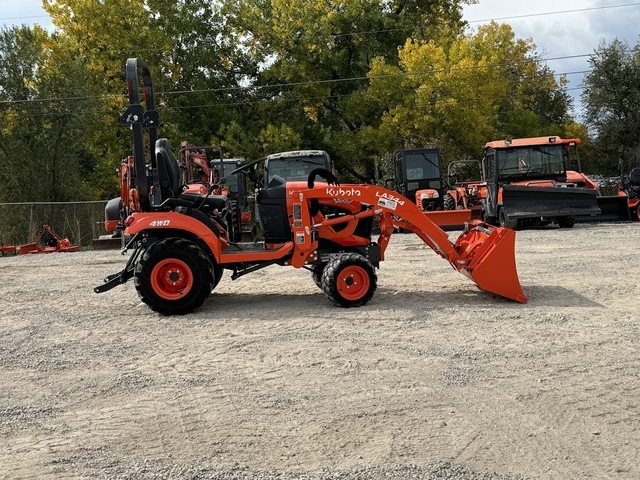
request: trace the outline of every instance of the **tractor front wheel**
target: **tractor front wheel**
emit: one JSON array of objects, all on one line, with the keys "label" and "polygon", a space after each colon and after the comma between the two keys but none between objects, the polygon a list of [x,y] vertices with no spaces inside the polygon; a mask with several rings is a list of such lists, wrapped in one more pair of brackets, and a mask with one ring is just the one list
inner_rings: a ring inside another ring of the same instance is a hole
[{"label": "tractor front wheel", "polygon": [[560,228],[572,228],[575,224],[575,218],[572,216],[563,216],[557,218],[557,222]]},{"label": "tractor front wheel", "polygon": [[321,265],[323,266],[314,266],[312,272],[312,277],[315,284],[321,289],[323,288],[322,285],[322,278],[324,270],[325,265]]},{"label": "tractor front wheel", "polygon": [[454,198],[451,194],[447,193],[445,193],[443,199],[443,209],[446,210],[455,210],[456,208],[456,202]]},{"label": "tractor front wheel", "polygon": [[377,278],[374,267],[368,259],[357,253],[344,253],[333,256],[326,266],[322,274],[321,285],[324,292],[336,305],[347,308],[365,305],[372,298],[377,286]]},{"label": "tractor front wheel", "polygon": [[134,283],[141,300],[153,310],[165,315],[190,313],[199,308],[209,295],[214,286],[215,281],[220,279],[214,270],[209,259],[203,250],[191,241],[181,238],[166,238],[151,245],[142,255],[135,268],[134,277]]},{"label": "tractor front wheel", "polygon": [[510,219],[507,213],[504,208],[501,208],[499,212],[499,221],[500,227],[507,228],[514,230],[518,229],[517,228],[518,223],[516,219]]}]

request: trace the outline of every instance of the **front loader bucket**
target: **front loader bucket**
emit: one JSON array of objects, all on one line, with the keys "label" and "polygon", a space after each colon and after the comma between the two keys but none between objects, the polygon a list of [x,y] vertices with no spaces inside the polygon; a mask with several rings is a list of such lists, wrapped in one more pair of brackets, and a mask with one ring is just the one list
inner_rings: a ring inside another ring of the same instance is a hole
[{"label": "front loader bucket", "polygon": [[545,217],[554,217],[584,215],[595,215],[601,213],[597,201],[597,194],[595,190],[583,188],[541,187],[509,185],[504,185],[502,194],[503,206],[510,219]]},{"label": "front loader bucket", "polygon": [[576,222],[598,222],[621,221],[630,221],[631,219],[627,196],[617,195],[612,196],[600,196],[596,197],[598,205],[601,211],[600,215],[590,216],[576,216]]},{"label": "front loader bucket", "polygon": [[457,240],[454,246],[460,257],[452,262],[460,272],[475,282],[479,288],[503,297],[522,303],[526,303],[527,299],[522,290],[518,277],[515,260],[515,232],[510,229],[492,227],[479,222],[469,225]]}]

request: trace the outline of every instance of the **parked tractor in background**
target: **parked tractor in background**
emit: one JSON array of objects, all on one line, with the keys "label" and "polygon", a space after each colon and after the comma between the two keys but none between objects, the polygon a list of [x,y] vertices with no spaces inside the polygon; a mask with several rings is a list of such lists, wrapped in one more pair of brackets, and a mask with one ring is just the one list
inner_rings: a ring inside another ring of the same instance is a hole
[{"label": "parked tractor in background", "polygon": [[[234,279],[272,265],[307,269],[330,300],[340,307],[359,307],[370,301],[377,287],[376,269],[384,258],[386,248],[395,227],[412,231],[454,268],[476,283],[479,288],[519,302],[527,302],[518,279],[515,262],[515,232],[477,222],[471,222],[454,243],[407,198],[382,187],[363,184],[338,185],[333,172],[321,167],[312,169],[302,181],[286,181],[269,166],[272,176],[266,175],[267,185],[257,188],[256,201],[259,221],[265,236],[262,242],[235,243],[230,240],[229,226],[223,213],[229,201],[227,197],[185,190],[181,184],[178,164],[167,139],[158,139],[150,153],[154,192],[147,203],[141,201],[142,211],[127,217],[125,234],[133,236],[127,247],[134,250],[123,270],[105,278],[105,283],[93,289],[98,294],[133,279],[139,298],[152,309],[164,314],[182,314],[191,312],[201,306],[221,279],[225,269],[230,270]],[[128,59],[127,70],[141,71],[144,82],[149,68],[138,59]],[[245,171],[255,180],[258,161],[239,167],[234,173]],[[372,238],[374,219],[378,221],[380,233],[376,240]],[[140,168],[145,157],[136,157],[136,168]],[[325,178],[325,182],[316,182],[317,177]]]},{"label": "parked tractor in background", "polygon": [[562,228],[571,228],[575,224],[575,215],[595,215],[600,213],[596,198],[596,192],[590,189],[578,186],[567,181],[567,172],[571,164],[570,153],[580,143],[580,139],[563,139],[557,136],[551,136],[487,142],[483,162],[483,178],[486,183],[487,193],[484,208],[485,219],[508,228],[520,228],[546,225],[555,223]]},{"label": "parked tractor in background", "polygon": [[[438,149],[419,149],[398,151],[394,155],[396,189],[410,198],[439,226],[461,225],[473,218],[481,218],[488,223],[512,229],[546,225],[553,223],[568,229],[574,225],[576,215],[595,215],[600,213],[594,190],[566,181],[570,164],[569,151],[579,143],[579,139],[564,140],[555,136],[487,142],[481,166],[480,177],[477,181],[457,181],[451,167],[448,172],[449,185],[444,189],[441,177],[440,158]],[[451,162],[450,167],[461,165],[463,161]]]},{"label": "parked tractor in background", "polygon": [[[183,140],[178,156],[181,174],[182,185],[196,184],[200,183],[210,189],[212,195],[219,195],[228,196],[230,200],[230,212],[232,216],[231,222],[236,226],[235,242],[244,239],[255,239],[257,234],[256,223],[253,213],[253,204],[252,197],[249,193],[249,185],[247,175],[241,172],[232,175],[231,172],[247,162],[242,158],[223,158],[221,148],[216,146],[196,147]],[[209,159],[207,152],[215,150],[218,154],[217,158]]]},{"label": "parked tractor in background", "polygon": [[[481,218],[481,210],[480,206],[465,205],[467,193],[462,185],[449,185],[442,179],[440,151],[438,149],[420,148],[421,149],[401,150],[394,152],[393,157],[394,178],[391,179],[396,191],[410,200],[436,224],[443,227],[461,226],[475,218]],[[459,207],[457,201],[461,202]]]},{"label": "parked tractor in background", "polygon": [[256,163],[264,163],[263,185],[266,186],[277,176],[287,181],[301,181],[306,180],[312,171],[319,168],[325,169],[333,174],[334,172],[333,164],[327,152],[320,150],[298,150],[271,154],[262,159],[257,160]]},{"label": "parked tractor in background", "polygon": [[620,165],[620,182],[617,186],[617,193],[614,195],[602,195],[600,186],[581,171],[581,166],[579,162],[577,166],[578,170],[567,172],[567,181],[582,187],[588,188],[596,191],[597,195],[596,199],[601,211],[600,215],[592,216],[579,216],[575,219],[579,222],[628,221],[640,221],[640,167],[633,168],[629,174],[625,176],[623,163],[621,160]]}]

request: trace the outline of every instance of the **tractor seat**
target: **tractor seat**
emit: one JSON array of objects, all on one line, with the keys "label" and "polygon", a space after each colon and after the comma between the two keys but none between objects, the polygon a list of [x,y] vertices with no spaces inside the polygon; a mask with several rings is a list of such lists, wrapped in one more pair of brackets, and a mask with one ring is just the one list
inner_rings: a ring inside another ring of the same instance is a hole
[{"label": "tractor seat", "polygon": [[629,181],[631,185],[636,186],[640,186],[640,167],[636,167],[631,170],[631,171],[629,175]]},{"label": "tractor seat", "polygon": [[266,187],[258,190],[256,199],[257,213],[258,219],[265,235],[265,241],[273,243],[286,242],[291,240],[292,235],[288,217],[286,198],[286,184],[285,180],[278,176],[274,176]]},{"label": "tractor seat", "polygon": [[229,199],[227,196],[219,195],[211,195],[207,197],[206,195],[194,193],[181,193],[178,198],[193,202],[194,206],[208,213],[210,213],[216,210],[221,211],[229,206]]},{"label": "tractor seat", "polygon": [[155,150],[162,202],[169,198],[178,198],[180,187],[180,171],[178,163],[172,151],[169,140],[165,138],[161,138],[156,141]]},{"label": "tractor seat", "polygon": [[208,196],[204,194],[194,193],[181,193],[180,171],[178,163],[172,151],[169,140],[165,138],[161,138],[156,141],[156,155],[161,193],[163,201],[169,198],[177,198],[192,202],[195,208],[202,209],[208,213],[212,213],[215,210],[221,211],[229,206],[229,201],[226,196],[218,195],[212,195]]}]

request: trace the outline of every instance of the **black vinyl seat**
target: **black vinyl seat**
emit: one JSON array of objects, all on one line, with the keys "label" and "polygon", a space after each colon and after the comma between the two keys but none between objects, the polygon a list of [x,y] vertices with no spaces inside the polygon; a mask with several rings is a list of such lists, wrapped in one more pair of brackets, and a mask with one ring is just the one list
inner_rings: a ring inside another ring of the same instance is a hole
[{"label": "black vinyl seat", "polygon": [[194,207],[211,213],[215,210],[221,211],[229,206],[229,201],[228,197],[221,195],[208,195],[193,193],[183,193],[180,176],[180,169],[177,161],[172,151],[170,141],[165,138],[161,138],[156,141],[155,149],[156,151],[156,157],[161,194],[161,200],[164,201],[170,198],[177,198],[192,202]]},{"label": "black vinyl seat", "polygon": [[631,171],[629,175],[629,181],[631,185],[636,186],[640,186],[640,167],[636,167],[631,170]]},{"label": "black vinyl seat", "polygon": [[278,175],[274,176],[266,187],[259,190],[256,198],[257,212],[257,216],[264,233],[266,242],[277,243],[290,241],[292,237],[291,229],[288,218],[288,214],[286,200],[286,181]]}]

